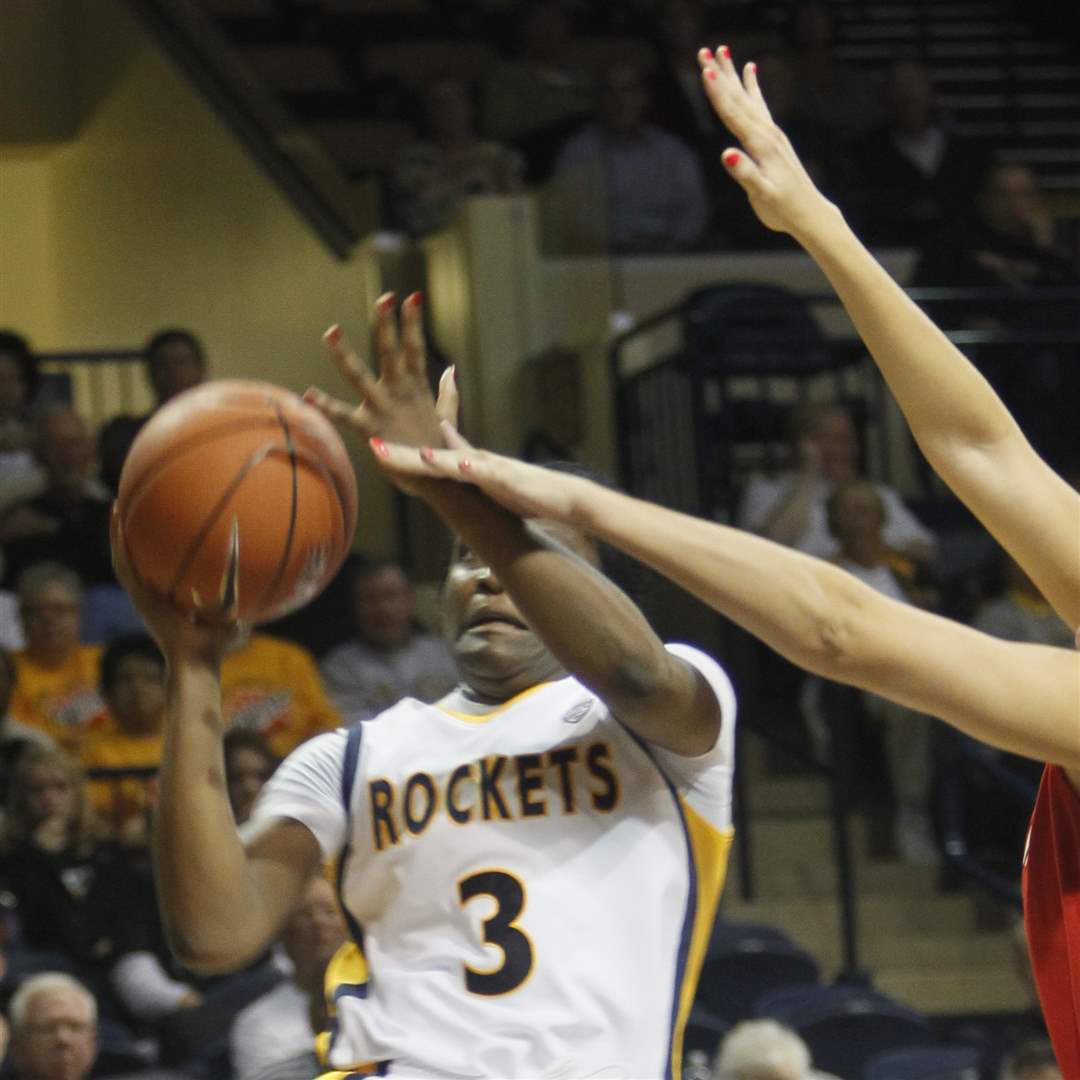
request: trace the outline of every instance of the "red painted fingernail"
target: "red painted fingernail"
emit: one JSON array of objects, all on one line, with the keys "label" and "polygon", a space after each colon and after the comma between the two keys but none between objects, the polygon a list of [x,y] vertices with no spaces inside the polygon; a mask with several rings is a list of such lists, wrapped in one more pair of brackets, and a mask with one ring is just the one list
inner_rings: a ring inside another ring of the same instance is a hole
[{"label": "red painted fingernail", "polygon": [[471,468],[471,461],[467,458],[463,458],[459,464],[459,469],[463,472],[468,472]]},{"label": "red painted fingernail", "polygon": [[342,329],[339,325],[335,324],[328,329],[324,335],[324,339],[328,344],[336,346],[340,341],[343,335]]},{"label": "red painted fingernail", "polygon": [[708,61],[712,61],[714,57],[712,50],[708,48],[703,48],[701,51],[703,58]]},{"label": "red painted fingernail", "polygon": [[719,49],[720,56],[726,59],[730,59],[731,55],[731,49],[726,45],[722,45]]},{"label": "red painted fingernail", "polygon": [[456,365],[451,365],[451,379],[456,388],[457,383],[456,376]]},{"label": "red painted fingernail", "polygon": [[431,463],[434,459],[434,451],[429,447],[423,447],[420,451],[421,458],[426,462]]},{"label": "red painted fingernail", "polygon": [[729,168],[733,168],[739,163],[741,156],[739,152],[734,150],[731,150],[724,154],[722,159],[724,164]]},{"label": "red painted fingernail", "polygon": [[708,68],[705,73],[707,78],[712,81],[716,80],[718,76],[717,71],[713,68]]},{"label": "red painted fingernail", "polygon": [[751,73],[756,74],[757,72],[757,66],[756,62],[750,62],[748,66]]},{"label": "red painted fingernail", "polygon": [[378,299],[376,307],[380,313],[385,313],[393,308],[395,297],[393,293],[387,293]]},{"label": "red painted fingernail", "polygon": [[374,452],[381,457],[386,459],[389,455],[389,451],[384,441],[376,436],[369,438],[369,444]]},{"label": "red painted fingernail", "polygon": [[409,298],[409,304],[413,307],[420,307],[423,301],[423,293],[420,291],[415,291]]}]

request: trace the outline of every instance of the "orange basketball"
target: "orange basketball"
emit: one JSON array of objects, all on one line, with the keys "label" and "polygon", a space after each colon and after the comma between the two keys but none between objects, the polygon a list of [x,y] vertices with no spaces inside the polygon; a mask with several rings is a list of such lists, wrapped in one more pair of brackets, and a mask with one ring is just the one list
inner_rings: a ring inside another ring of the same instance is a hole
[{"label": "orange basketball", "polygon": [[343,442],[331,423],[294,393],[274,385],[255,381],[225,380],[206,383],[179,395],[156,412],[138,434],[122,469],[117,502],[128,557],[141,582],[184,610],[233,615],[251,624],[271,620],[299,607],[315,596],[338,570],[350,548],[358,514],[355,475]]}]

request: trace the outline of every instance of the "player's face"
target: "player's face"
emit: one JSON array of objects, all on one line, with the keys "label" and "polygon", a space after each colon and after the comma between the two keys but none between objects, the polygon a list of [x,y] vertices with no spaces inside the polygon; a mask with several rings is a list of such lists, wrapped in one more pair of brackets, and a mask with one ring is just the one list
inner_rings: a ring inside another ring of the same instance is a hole
[{"label": "player's face", "polygon": [[[443,603],[444,630],[463,681],[469,689],[483,698],[502,702],[539,683],[563,676],[561,667],[544,642],[528,625],[496,574],[469,550],[457,543],[444,588]],[[596,550],[584,535],[577,530],[559,524],[544,522],[541,526],[547,535],[596,565]]]}]

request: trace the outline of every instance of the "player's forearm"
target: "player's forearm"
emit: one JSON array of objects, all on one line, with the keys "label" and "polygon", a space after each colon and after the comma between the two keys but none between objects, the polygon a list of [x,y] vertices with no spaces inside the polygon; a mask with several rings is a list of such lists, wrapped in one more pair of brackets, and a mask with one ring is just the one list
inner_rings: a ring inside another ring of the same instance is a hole
[{"label": "player's forearm", "polygon": [[580,526],[657,570],[803,668],[828,677],[837,677],[851,644],[850,629],[858,613],[860,584],[837,568],[750,533],[692,517],[595,486],[574,515]]},{"label": "player's forearm", "polygon": [[186,966],[201,972],[229,970],[240,966],[266,946],[260,931],[260,907],[251,887],[247,861],[227,798],[222,747],[224,724],[221,713],[220,682],[212,665],[171,664],[167,692],[167,719],[160,780],[159,808],[154,835],[155,866],[162,912],[172,949]]},{"label": "player's forearm", "polygon": [[640,699],[668,690],[675,664],[636,606],[606,577],[572,553],[536,534],[519,518],[501,508],[473,488],[448,484],[439,495],[429,502],[467,546],[492,567],[521,612],[561,665],[593,690],[619,714],[620,706],[629,713]]},{"label": "player's forearm", "polygon": [[936,470],[964,499],[965,459],[974,450],[985,451],[1005,439],[1019,435],[1014,421],[988,383],[870,254],[839,215],[822,218],[820,224],[797,237],[829,279],[902,409],[915,437]]}]

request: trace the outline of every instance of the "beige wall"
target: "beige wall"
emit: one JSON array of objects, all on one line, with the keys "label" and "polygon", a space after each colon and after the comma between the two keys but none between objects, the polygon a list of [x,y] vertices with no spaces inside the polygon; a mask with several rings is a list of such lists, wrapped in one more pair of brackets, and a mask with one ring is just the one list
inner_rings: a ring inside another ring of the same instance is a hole
[{"label": "beige wall", "polygon": [[[189,326],[205,340],[214,375],[265,379],[299,390],[315,381],[338,393],[344,389],[322,354],[319,335],[331,322],[342,321],[358,342],[366,339],[368,306],[379,290],[379,272],[369,249],[361,246],[348,261],[339,261],[304,222],[185,79],[132,19],[122,0],[89,0],[74,3],[74,93],[89,106],[74,136],[28,154],[24,145],[0,144],[0,324],[18,327],[43,351],[137,346],[154,330],[166,325]],[[381,479],[372,476],[365,459],[358,543],[367,551],[389,553],[394,543],[389,496]],[[5,0],[0,38],[10,20]]]}]

